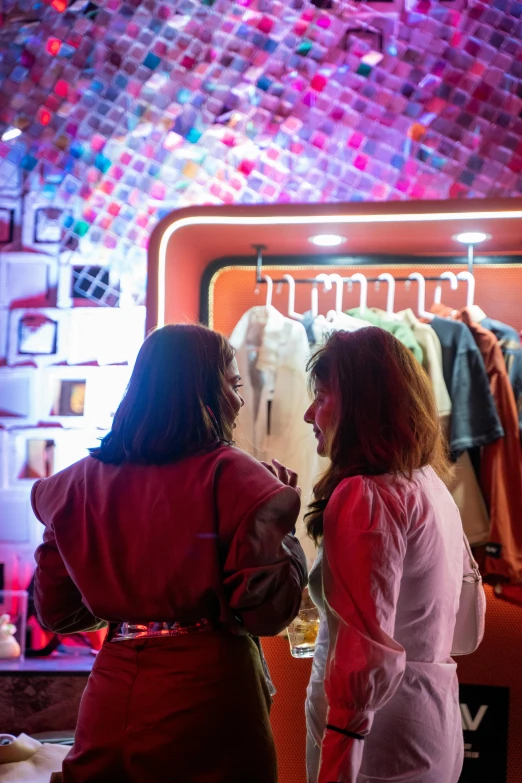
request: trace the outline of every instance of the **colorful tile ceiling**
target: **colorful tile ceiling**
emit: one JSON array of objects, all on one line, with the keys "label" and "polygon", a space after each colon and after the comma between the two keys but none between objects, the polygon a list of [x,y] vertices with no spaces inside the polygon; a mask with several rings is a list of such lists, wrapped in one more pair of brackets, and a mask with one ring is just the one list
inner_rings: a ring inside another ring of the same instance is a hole
[{"label": "colorful tile ceiling", "polygon": [[20,174],[24,191],[33,191],[52,204],[64,206],[62,249],[85,263],[94,258],[122,274],[133,275],[136,291],[144,286],[144,261],[148,237],[158,218],[174,208],[205,203],[311,202],[507,196],[522,194],[522,2],[507,0],[484,2],[405,0],[401,15],[374,13],[375,3],[341,0],[39,0],[4,0],[0,51],[0,195],[9,194]]}]

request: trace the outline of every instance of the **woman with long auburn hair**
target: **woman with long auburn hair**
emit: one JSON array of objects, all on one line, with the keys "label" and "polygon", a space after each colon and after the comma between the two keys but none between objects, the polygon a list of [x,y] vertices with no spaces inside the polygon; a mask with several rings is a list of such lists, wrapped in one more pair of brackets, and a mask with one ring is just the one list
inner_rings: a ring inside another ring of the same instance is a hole
[{"label": "woman with long auburn hair", "polygon": [[310,575],[310,592],[322,615],[307,698],[307,766],[309,783],[333,783],[457,783],[464,758],[456,667],[450,655],[463,575],[463,532],[458,510],[442,480],[450,471],[429,379],[419,363],[401,343],[386,331],[371,326],[351,333],[335,332],[312,358],[309,367],[313,400],[304,417],[314,428],[318,452],[330,459],[329,467],[317,483],[307,517],[308,531],[319,545],[319,556]]},{"label": "woman with long auburn hair", "polygon": [[296,475],[280,467],[281,482],[255,460],[232,445],[234,424],[242,404],[241,381],[232,348],[224,337],[202,326],[168,325],[150,334],[141,348],[126,393],[114,417],[112,429],[89,456],[32,488],[34,514],[45,524],[44,541],[36,552],[35,603],[42,625],[60,634],[109,627],[108,635],[98,655],[82,699],[73,748],[63,763],[63,783],[260,783],[277,783],[276,756],[269,720],[270,693],[256,636],[278,634],[297,614],[307,574],[304,553],[292,533],[300,506]]}]

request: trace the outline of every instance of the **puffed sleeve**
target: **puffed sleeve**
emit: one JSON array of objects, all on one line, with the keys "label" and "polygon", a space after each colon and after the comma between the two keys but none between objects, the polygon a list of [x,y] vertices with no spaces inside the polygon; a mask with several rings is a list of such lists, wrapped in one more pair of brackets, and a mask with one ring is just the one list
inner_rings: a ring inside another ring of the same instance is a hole
[{"label": "puffed sleeve", "polygon": [[323,578],[330,636],[330,645],[325,677],[325,688],[328,704],[327,723],[322,746],[319,783],[356,783],[361,763],[365,737],[371,730],[374,713],[385,705],[400,684],[405,668],[405,650],[393,638],[397,603],[406,549],[407,522],[400,501],[370,479],[358,476],[343,481],[332,497],[325,513]]},{"label": "puffed sleeve", "polygon": [[34,591],[34,598],[37,615],[42,626],[56,633],[65,634],[81,631],[92,631],[104,628],[108,623],[93,616],[83,603],[81,594],[69,575],[59,551],[51,524],[42,519],[37,508],[37,491],[41,482],[37,481],[33,486],[31,494],[32,507],[36,516],[45,526],[42,544],[36,549],[35,558],[37,566],[35,574]]},{"label": "puffed sleeve", "polygon": [[275,636],[290,624],[298,612],[303,590],[307,582],[306,557],[297,539],[292,533],[300,508],[299,495],[295,490],[282,484],[263,467],[249,456],[241,452],[241,458],[224,470],[218,485],[218,506],[221,518],[221,536],[226,548],[223,571],[225,589],[230,609],[246,630],[256,636]]}]

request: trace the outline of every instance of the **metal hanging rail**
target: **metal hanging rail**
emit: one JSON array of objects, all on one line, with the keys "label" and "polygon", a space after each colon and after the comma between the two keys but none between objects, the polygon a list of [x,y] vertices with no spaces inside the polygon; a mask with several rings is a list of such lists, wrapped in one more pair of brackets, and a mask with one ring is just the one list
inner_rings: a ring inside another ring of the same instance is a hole
[{"label": "metal hanging rail", "polygon": [[[256,251],[257,255],[256,266],[256,284],[267,284],[263,274],[263,252],[266,248],[266,245],[257,244],[252,246]],[[303,284],[320,285],[321,281],[314,278],[294,278],[295,284]],[[396,282],[403,282],[412,283],[415,281],[407,276],[394,277]],[[288,284],[288,280],[283,277],[281,278],[272,278],[272,284],[279,285],[284,283]],[[383,280],[376,277],[367,277],[365,276],[368,283],[382,283]],[[434,281],[441,282],[440,276],[423,276],[426,281]],[[343,284],[347,284],[355,282],[350,277],[342,278]]]}]

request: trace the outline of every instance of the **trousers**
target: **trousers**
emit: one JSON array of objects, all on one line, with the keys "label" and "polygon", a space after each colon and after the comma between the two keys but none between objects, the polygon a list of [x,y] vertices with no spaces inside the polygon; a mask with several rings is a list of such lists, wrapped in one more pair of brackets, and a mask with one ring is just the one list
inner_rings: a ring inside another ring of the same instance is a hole
[{"label": "trousers", "polygon": [[210,631],[173,637],[112,642],[106,641],[98,655],[82,698],[73,748],[63,763],[63,782],[68,783],[246,783],[277,783],[277,768],[275,747],[269,720],[270,699],[257,646],[249,637],[233,635],[225,631]]}]

